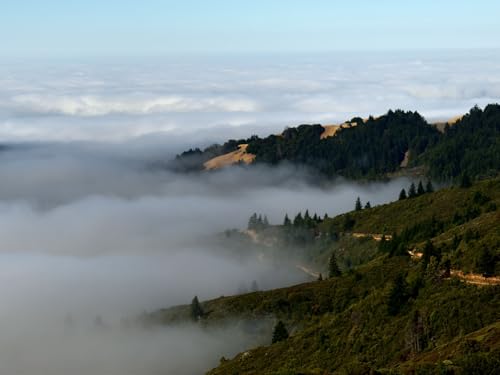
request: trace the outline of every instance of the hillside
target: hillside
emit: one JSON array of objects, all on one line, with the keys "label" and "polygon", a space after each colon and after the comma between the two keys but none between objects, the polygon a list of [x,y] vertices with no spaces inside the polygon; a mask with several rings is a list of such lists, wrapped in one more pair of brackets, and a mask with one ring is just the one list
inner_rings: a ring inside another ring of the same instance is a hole
[{"label": "hillside", "polygon": [[[341,275],[290,287],[219,298],[201,303],[204,313],[200,321],[205,325],[220,325],[230,321],[261,322],[259,334],[267,335],[270,345],[272,326],[279,320],[283,321],[291,336],[268,346],[260,346],[240,354],[231,360],[221,359],[220,365],[208,374],[361,374],[373,372],[392,374],[418,374],[447,373],[453,374],[486,373],[500,366],[500,286],[495,283],[485,285],[471,283],[457,272],[475,272],[491,276],[500,274],[500,178],[483,181],[467,188],[450,188],[376,207],[362,209],[332,218],[311,216],[307,213],[278,226],[257,225],[255,229],[262,240],[272,236],[277,247],[287,244],[277,257],[302,250],[304,258],[309,260],[308,266],[326,275],[332,268],[328,263],[332,253],[339,261]],[[145,315],[142,319],[150,324],[173,324],[190,321],[193,306],[185,305],[158,311]],[[411,258],[408,253],[417,250],[423,255]]]},{"label": "hillside", "polygon": [[213,145],[202,151],[198,149],[188,151],[180,155],[169,166],[178,170],[196,170],[213,169],[241,163],[277,165],[283,162],[307,166],[329,177],[341,176],[352,178],[382,178],[410,168],[420,174],[426,174],[437,180],[450,181],[458,178],[465,173],[474,178],[494,177],[498,171],[498,160],[500,160],[500,106],[496,104],[486,106],[484,110],[474,107],[468,114],[455,118],[448,123],[430,124],[416,112],[390,111],[381,117],[364,119],[356,117],[340,125],[301,125],[295,128],[287,128],[280,134],[262,138],[255,136],[240,140],[231,140],[222,145]]}]

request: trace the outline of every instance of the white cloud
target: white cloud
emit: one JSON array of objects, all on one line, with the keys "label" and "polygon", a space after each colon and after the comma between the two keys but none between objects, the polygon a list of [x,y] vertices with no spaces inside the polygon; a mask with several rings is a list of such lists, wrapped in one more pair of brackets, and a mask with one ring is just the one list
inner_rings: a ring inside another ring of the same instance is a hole
[{"label": "white cloud", "polygon": [[173,136],[177,133],[213,136],[211,129],[238,126],[242,138],[263,129],[278,133],[286,126],[315,122],[338,123],[354,116],[378,115],[394,108],[418,111],[429,118],[437,114],[442,118],[452,117],[465,112],[475,104],[482,105],[500,100],[500,59],[496,51],[477,51],[471,55],[465,52],[359,53],[303,57],[291,56],[238,59],[159,60],[128,62],[110,62],[42,64],[0,65],[0,121],[0,135],[3,139],[88,140],[119,140],[159,133]]}]

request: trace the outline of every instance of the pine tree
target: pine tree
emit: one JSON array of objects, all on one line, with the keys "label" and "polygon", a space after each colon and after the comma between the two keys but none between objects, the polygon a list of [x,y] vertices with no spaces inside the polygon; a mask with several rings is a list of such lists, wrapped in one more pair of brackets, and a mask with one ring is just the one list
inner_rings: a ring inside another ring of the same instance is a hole
[{"label": "pine tree", "polygon": [[263,221],[263,225],[265,228],[269,227],[269,222],[267,217],[265,214]]},{"label": "pine tree", "polygon": [[248,225],[248,230],[252,230],[256,229],[257,223],[257,214],[255,213],[249,218]]},{"label": "pine tree", "polygon": [[421,195],[425,193],[425,190],[421,181],[419,181],[417,189],[417,195]]},{"label": "pine tree", "polygon": [[278,321],[278,322],[274,328],[272,338],[272,342],[273,344],[287,339],[289,336],[288,329],[287,331],[286,327],[282,321]]},{"label": "pine tree", "polygon": [[408,193],[408,198],[413,198],[417,196],[416,188],[414,183],[411,183]]},{"label": "pine tree", "polygon": [[362,206],[361,201],[359,195],[356,200],[355,207],[355,211],[359,211],[362,210]]},{"label": "pine tree", "polygon": [[319,273],[318,279],[316,280],[320,281],[323,281],[323,278],[322,273]]},{"label": "pine tree", "polygon": [[304,220],[307,222],[311,219],[310,216],[309,212],[307,209],[304,216]]},{"label": "pine tree", "polygon": [[283,225],[286,226],[290,226],[291,224],[291,222],[288,216],[288,214],[285,215],[285,216]]},{"label": "pine tree", "polygon": [[371,208],[371,204],[368,200],[367,203],[365,205],[365,209],[370,209]]},{"label": "pine tree", "polygon": [[408,198],[407,197],[406,190],[403,188],[400,193],[399,196],[399,200],[403,200]]},{"label": "pine tree", "polygon": [[192,320],[197,321],[201,319],[203,317],[204,313],[202,308],[200,304],[197,296],[195,296],[192,301],[191,304],[191,316]]},{"label": "pine tree", "polygon": [[432,183],[430,179],[429,179],[426,184],[426,193],[432,193],[434,190],[433,184]]},{"label": "pine tree", "polygon": [[341,275],[341,272],[338,266],[336,258],[334,253],[332,253],[332,254],[329,261],[329,277],[331,278],[333,277],[337,277]]},{"label": "pine tree", "polygon": [[304,221],[300,212],[299,212],[294,219],[293,224],[295,226],[302,226],[304,222]]},{"label": "pine tree", "polygon": [[403,275],[399,274],[396,278],[392,287],[389,293],[388,300],[388,311],[389,315],[396,315],[400,310],[402,306],[406,301],[407,293],[406,289],[407,286],[405,281]]}]

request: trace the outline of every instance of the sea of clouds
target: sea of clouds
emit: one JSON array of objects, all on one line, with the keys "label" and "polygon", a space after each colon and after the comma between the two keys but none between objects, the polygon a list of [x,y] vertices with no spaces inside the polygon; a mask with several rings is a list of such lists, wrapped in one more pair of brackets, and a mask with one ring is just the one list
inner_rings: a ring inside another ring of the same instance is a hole
[{"label": "sea of clouds", "polygon": [[[403,179],[369,184],[340,181],[311,184],[310,172],[292,167],[235,169],[197,175],[181,175],[157,167],[185,149],[235,138],[281,132],[284,127],[307,123],[338,123],[355,116],[379,115],[391,108],[418,110],[429,119],[444,119],[463,113],[474,105],[495,102],[500,95],[500,75],[497,51],[448,52],[381,54],[355,53],[318,56],[264,56],[102,61],[0,62],[0,274],[0,331],[0,372],[16,374],[197,374],[217,364],[220,355],[230,356],[257,342],[231,327],[209,332],[196,326],[149,331],[121,331],[120,319],[176,304],[187,303],[197,294],[201,300],[236,293],[239,285],[256,281],[263,290],[308,280],[291,258],[278,264],[253,256],[241,257],[241,249],[220,251],[209,239],[228,228],[244,228],[252,212],[266,214],[272,223],[281,223],[286,212],[291,216],[307,209],[312,213],[335,215],[352,209],[357,196],[373,205],[393,200],[410,181]],[[95,330],[94,318],[99,315],[107,328]],[[66,317],[71,315],[75,332],[65,331]]]},{"label": "sea of clouds", "polygon": [[284,127],[306,123],[339,123],[356,116],[380,115],[391,109],[417,110],[430,120],[443,120],[462,114],[476,104],[483,106],[500,98],[500,51],[470,50],[466,51],[449,51],[346,53],[339,52],[327,55],[296,56],[292,55],[230,57],[196,57],[154,59],[17,62],[6,60],[0,64],[0,140],[122,140],[138,137],[177,137],[184,147],[186,136],[191,143],[203,144],[231,137],[245,137],[253,133],[261,135],[281,131]]}]

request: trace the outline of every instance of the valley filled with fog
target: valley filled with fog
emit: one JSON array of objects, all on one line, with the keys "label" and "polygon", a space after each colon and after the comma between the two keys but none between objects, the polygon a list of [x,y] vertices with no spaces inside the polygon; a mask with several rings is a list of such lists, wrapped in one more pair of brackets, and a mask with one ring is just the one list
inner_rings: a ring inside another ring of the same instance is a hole
[{"label": "valley filled with fog", "polygon": [[475,51],[471,54],[458,51],[450,55],[400,53],[392,56],[361,54],[301,57],[280,56],[245,59],[226,58],[124,62],[107,61],[18,63],[6,59],[0,65],[0,289],[3,300],[0,306],[0,374],[69,374],[196,374],[217,365],[220,356],[231,356],[259,342],[244,333],[237,325],[206,330],[198,325],[150,329],[124,327],[124,322],[146,312],[189,302],[196,295],[202,300],[235,294],[255,280],[261,290],[306,282],[309,276],[298,269],[294,258],[272,263],[240,248],[220,249],[213,237],[229,229],[245,229],[251,213],[266,214],[271,224],[281,224],[286,213],[291,217],[307,209],[312,213],[333,215],[352,210],[357,197],[374,205],[396,200],[401,189],[410,185],[405,177],[384,182],[327,181],[297,166],[234,168],[209,173],[177,174],[164,169],[165,162],[189,147],[202,147],[229,139],[281,132],[284,127],[307,123],[340,123],[352,117],[382,114],[392,107],[419,111],[429,119],[446,119],[463,113],[475,104],[483,104],[500,95],[500,85],[491,57],[499,52]]},{"label": "valley filled with fog", "polygon": [[124,156],[119,146],[76,142],[72,144],[50,143],[15,145],[1,152],[0,175],[3,182],[0,187],[0,288],[3,299],[0,309],[0,326],[4,334],[0,340],[0,371],[30,374],[34,372],[51,374],[78,373],[112,374],[155,373],[160,369],[183,368],[176,373],[195,373],[214,365],[220,356],[234,354],[255,342],[235,328],[225,327],[210,333],[196,327],[158,329],[147,331],[138,329],[124,330],[122,321],[139,316],[142,312],[190,302],[195,294],[201,299],[236,294],[243,284],[247,289],[255,279],[262,290],[308,281],[308,275],[297,269],[292,258],[276,264],[245,253],[241,248],[220,250],[209,238],[228,229],[245,229],[250,215],[254,212],[266,213],[271,223],[281,223],[285,214],[294,215],[300,211],[334,214],[351,210],[357,195],[376,204],[396,199],[400,188],[409,184],[405,178],[386,183],[362,184],[339,181],[312,185],[313,174],[293,167],[240,169],[236,168],[210,173],[182,175],[152,166],[145,154]]}]

